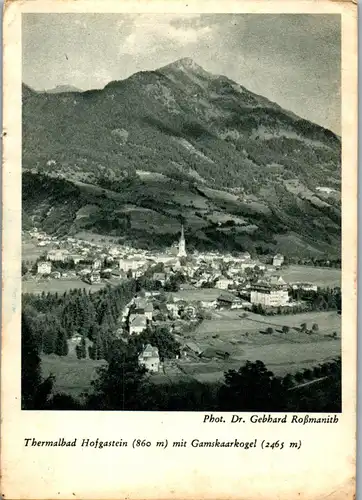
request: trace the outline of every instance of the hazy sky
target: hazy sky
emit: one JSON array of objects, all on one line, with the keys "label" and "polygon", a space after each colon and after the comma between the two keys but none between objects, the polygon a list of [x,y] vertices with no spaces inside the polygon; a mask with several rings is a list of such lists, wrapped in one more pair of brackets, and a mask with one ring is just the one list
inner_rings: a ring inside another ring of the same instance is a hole
[{"label": "hazy sky", "polygon": [[183,57],[191,57],[206,70],[218,74],[224,74],[252,91],[262,95],[299,115],[326,127],[340,135],[340,15],[262,14],[185,15],[63,14],[23,14],[23,81],[35,89],[49,89],[59,85],[73,85],[81,89],[100,88],[112,80],[123,79],[140,70],[152,70]]}]

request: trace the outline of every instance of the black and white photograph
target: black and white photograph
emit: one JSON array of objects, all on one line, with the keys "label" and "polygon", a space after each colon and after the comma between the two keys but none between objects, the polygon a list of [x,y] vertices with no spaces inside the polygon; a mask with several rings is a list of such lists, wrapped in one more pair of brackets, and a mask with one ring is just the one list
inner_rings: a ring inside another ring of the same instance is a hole
[{"label": "black and white photograph", "polygon": [[22,117],[21,354],[21,410],[264,412],[338,413],[342,411],[341,369],[342,271],[341,245],[342,143],[341,106],[341,15],[335,14],[22,13]]}]

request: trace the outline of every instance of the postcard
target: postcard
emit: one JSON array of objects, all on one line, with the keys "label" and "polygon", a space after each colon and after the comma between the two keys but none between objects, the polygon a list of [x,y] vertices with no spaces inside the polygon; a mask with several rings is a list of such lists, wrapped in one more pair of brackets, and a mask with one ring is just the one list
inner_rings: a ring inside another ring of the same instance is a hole
[{"label": "postcard", "polygon": [[275,0],[216,2],[72,0],[14,0],[4,6],[3,159],[3,239],[1,493],[7,499],[232,499],[239,500],[353,498],[355,491],[356,426],[357,252],[357,6],[354,2]]}]

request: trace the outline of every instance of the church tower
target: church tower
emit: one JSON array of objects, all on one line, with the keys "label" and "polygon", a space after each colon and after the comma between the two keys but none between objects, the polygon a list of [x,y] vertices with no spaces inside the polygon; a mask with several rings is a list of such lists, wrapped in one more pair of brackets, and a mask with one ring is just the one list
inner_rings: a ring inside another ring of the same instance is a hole
[{"label": "church tower", "polygon": [[186,251],[186,247],[184,233],[184,228],[182,224],[181,232],[180,241],[179,239],[178,255],[179,259],[181,257],[186,257],[187,255]]}]

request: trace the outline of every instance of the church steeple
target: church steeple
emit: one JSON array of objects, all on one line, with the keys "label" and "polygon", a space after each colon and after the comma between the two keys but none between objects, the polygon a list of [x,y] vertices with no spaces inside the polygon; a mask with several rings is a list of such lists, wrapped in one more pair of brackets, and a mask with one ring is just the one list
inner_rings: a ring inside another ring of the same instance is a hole
[{"label": "church steeple", "polygon": [[179,244],[178,253],[178,257],[186,257],[187,255],[186,250],[186,246],[184,232],[184,228],[182,224],[181,230],[181,234]]}]

